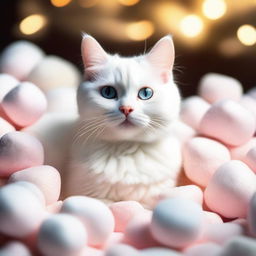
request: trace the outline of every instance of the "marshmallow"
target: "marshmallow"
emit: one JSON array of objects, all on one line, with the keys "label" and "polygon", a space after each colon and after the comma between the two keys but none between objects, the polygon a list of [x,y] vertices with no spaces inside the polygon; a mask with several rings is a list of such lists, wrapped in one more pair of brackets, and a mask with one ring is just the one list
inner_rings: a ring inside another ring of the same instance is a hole
[{"label": "marshmallow", "polygon": [[174,137],[177,138],[181,145],[182,145],[188,141],[188,140],[196,135],[196,131],[191,127],[183,122],[179,121],[176,121],[172,123],[170,129],[171,127],[171,132]]},{"label": "marshmallow", "polygon": [[244,161],[246,157],[246,155],[251,148],[256,147],[256,138],[254,137],[247,142],[239,146],[230,146],[229,148],[231,156],[231,159],[235,160],[239,160]]},{"label": "marshmallow", "polygon": [[4,97],[8,92],[19,84],[19,81],[15,78],[12,76],[8,74],[0,74],[0,103]]},{"label": "marshmallow", "polygon": [[55,56],[47,56],[38,63],[30,73],[26,79],[37,85],[42,91],[46,92],[54,88],[66,86],[67,87],[77,87],[81,81],[81,77],[80,73],[76,67],[71,63],[67,61],[62,58]]},{"label": "marshmallow", "polygon": [[213,242],[222,245],[231,238],[236,236],[243,235],[245,234],[245,230],[243,226],[236,223],[228,222],[226,223],[220,223],[210,224],[206,225],[206,226],[203,232],[201,239],[202,242]]},{"label": "marshmallow", "polygon": [[138,214],[144,210],[143,206],[139,203],[135,201],[119,201],[121,202],[116,202],[111,204],[109,207],[112,212],[113,215],[115,220],[115,231],[118,232],[124,232],[127,225],[132,218],[137,214]]},{"label": "marshmallow", "polygon": [[254,172],[255,174],[256,172],[256,146],[252,148],[251,148],[246,155],[244,159],[244,161]]},{"label": "marshmallow", "polygon": [[185,256],[206,256],[204,255],[211,256],[217,256],[219,255],[221,251],[221,247],[218,245],[214,243],[205,243],[203,244],[197,244],[190,247],[185,250],[184,255]]},{"label": "marshmallow", "polygon": [[240,100],[240,104],[253,114],[256,120],[256,99],[255,99],[252,97],[245,95],[243,96],[242,96]]},{"label": "marshmallow", "polygon": [[100,248],[105,250],[115,245],[115,244],[119,244],[123,242],[124,240],[124,233],[120,232],[113,232],[105,242]]},{"label": "marshmallow", "polygon": [[34,137],[26,133],[22,132],[10,132],[0,137],[0,177],[7,177],[16,171],[38,165],[42,165],[44,160],[44,153],[42,144]]},{"label": "marshmallow", "polygon": [[42,192],[32,184],[27,184],[30,186],[24,186],[24,181],[21,185],[18,181],[17,183],[9,184],[0,188],[0,206],[1,204],[0,213],[0,232],[4,233],[4,234],[19,238],[24,237],[30,234],[36,230],[41,223],[45,215],[44,206],[42,202],[35,193],[35,189],[39,195]]},{"label": "marshmallow", "polygon": [[182,101],[180,116],[181,120],[194,129],[197,130],[199,127],[200,122],[202,118],[206,112],[210,107],[210,104],[208,103],[203,99],[197,96],[191,96]]},{"label": "marshmallow", "polygon": [[88,232],[88,244],[95,246],[100,246],[104,244],[110,236],[114,229],[114,218],[112,213],[106,205],[100,201],[96,199],[83,196],[71,196],[63,201],[63,205],[61,209],[61,213],[66,213],[71,214],[79,218],[82,222],[86,228]]},{"label": "marshmallow", "polygon": [[3,73],[7,73],[14,76],[15,77],[20,80],[25,80],[33,68],[43,59],[44,55],[43,51],[37,46],[29,41],[25,41],[21,40],[23,41],[17,41],[13,43],[6,47],[2,53],[2,55],[0,61],[0,71]]},{"label": "marshmallow", "polygon": [[104,255],[105,256],[137,256],[143,256],[139,253],[140,252],[131,246],[124,244],[116,244],[108,249]]},{"label": "marshmallow", "polygon": [[197,240],[200,235],[202,230],[204,217],[203,212],[201,206],[196,203],[192,201],[181,198],[164,199],[157,205],[153,212],[152,222],[150,227],[153,237],[161,244],[175,248],[181,248],[188,245]]},{"label": "marshmallow", "polygon": [[215,224],[215,223],[219,224],[223,223],[223,221],[221,217],[217,214],[213,212],[207,211],[203,211],[204,213],[205,223],[208,224]]},{"label": "marshmallow", "polygon": [[61,184],[60,175],[58,171],[53,167],[45,165],[41,165],[43,166],[38,166],[32,167],[18,171],[12,174],[9,179],[9,182],[23,181],[27,181],[32,183],[36,185],[43,193],[45,197],[47,205],[55,203],[58,199],[60,195]]},{"label": "marshmallow", "polygon": [[198,186],[194,185],[186,185],[184,186],[180,186],[172,188],[166,193],[164,193],[160,194],[159,199],[160,200],[166,199],[167,198],[180,197],[186,199],[191,200],[199,204],[200,205],[202,205],[203,201],[203,193],[201,189]]},{"label": "marshmallow", "polygon": [[9,118],[17,125],[21,127],[28,126],[32,124],[38,120],[46,110],[47,104],[46,98],[39,88],[38,88],[33,84],[29,82],[23,82],[8,92],[3,99],[1,105],[4,111]]},{"label": "marshmallow", "polygon": [[206,112],[201,121],[199,129],[200,132],[205,135],[219,140],[224,143],[229,145],[236,146],[243,144],[250,140],[254,134],[256,125],[254,116],[246,109],[239,104],[231,100],[222,100],[212,105],[212,107]]},{"label": "marshmallow", "polygon": [[141,250],[139,255],[142,256],[182,256],[182,254],[174,250],[169,249],[161,247],[151,247],[153,248],[149,248]]},{"label": "marshmallow", "polygon": [[242,162],[238,160],[232,160],[219,167],[219,169],[215,173],[209,183],[204,193],[206,205],[212,210],[228,218],[245,217],[249,204],[251,198],[253,194],[256,190],[256,176],[248,166]]},{"label": "marshmallow", "polygon": [[15,130],[14,126],[12,125],[4,119],[0,117],[0,136],[1,136],[9,132],[14,132]]},{"label": "marshmallow", "polygon": [[237,101],[239,100],[242,94],[243,89],[241,83],[237,80],[231,77],[224,75],[213,73],[208,73],[201,78],[198,91],[200,96],[210,103],[214,103],[220,100],[225,99],[231,99]]},{"label": "marshmallow", "polygon": [[146,211],[142,212],[133,218],[128,224],[126,228],[125,233],[124,242],[138,249],[142,249],[152,247],[159,246],[159,243],[153,238],[151,233],[150,231],[150,227],[152,216],[152,212],[150,211]]},{"label": "marshmallow", "polygon": [[255,239],[250,238],[243,236],[238,236],[229,240],[225,245],[220,255],[223,256],[255,256],[256,248],[256,243]]},{"label": "marshmallow", "polygon": [[0,255],[3,256],[32,256],[31,252],[29,250],[25,245],[20,242],[18,242],[12,241],[14,242],[10,242],[4,246],[0,249]]},{"label": "marshmallow", "polygon": [[76,256],[83,248],[87,242],[87,233],[81,221],[75,217],[67,214],[57,214],[51,216],[43,222],[39,230],[38,237],[38,247],[44,256]]},{"label": "marshmallow", "polygon": [[218,142],[211,139],[200,137],[195,137],[188,141],[184,147],[183,154],[184,167],[185,173],[189,179],[204,187],[208,184],[210,179],[219,166],[226,162],[230,160],[230,154],[228,150],[225,146]]}]

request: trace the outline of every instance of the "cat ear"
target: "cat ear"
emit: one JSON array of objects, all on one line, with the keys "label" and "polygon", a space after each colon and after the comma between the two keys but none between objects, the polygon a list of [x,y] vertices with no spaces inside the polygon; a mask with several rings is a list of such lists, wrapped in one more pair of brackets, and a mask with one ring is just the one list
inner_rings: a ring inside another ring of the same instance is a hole
[{"label": "cat ear", "polygon": [[82,57],[85,69],[86,74],[87,73],[94,70],[95,70],[96,67],[102,65],[107,62],[108,56],[107,54],[98,42],[91,36],[87,34],[83,34],[83,37],[81,47]]},{"label": "cat ear", "polygon": [[161,71],[165,72],[167,71],[171,71],[172,68],[174,63],[175,53],[173,41],[171,36],[169,35],[160,39],[154,46],[146,56],[146,57],[150,64]]}]

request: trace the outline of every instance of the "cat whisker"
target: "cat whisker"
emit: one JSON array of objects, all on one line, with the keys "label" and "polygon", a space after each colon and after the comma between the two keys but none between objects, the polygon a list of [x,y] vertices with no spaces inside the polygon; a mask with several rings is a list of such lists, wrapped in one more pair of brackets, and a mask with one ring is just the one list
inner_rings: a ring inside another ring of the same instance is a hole
[{"label": "cat whisker", "polygon": [[91,132],[92,133],[94,133],[94,131],[98,126],[102,126],[106,120],[107,119],[96,119],[98,120],[94,120],[94,121],[84,125],[83,126],[79,128],[79,130],[76,134],[73,139],[73,143],[71,144],[74,144],[82,137]]}]

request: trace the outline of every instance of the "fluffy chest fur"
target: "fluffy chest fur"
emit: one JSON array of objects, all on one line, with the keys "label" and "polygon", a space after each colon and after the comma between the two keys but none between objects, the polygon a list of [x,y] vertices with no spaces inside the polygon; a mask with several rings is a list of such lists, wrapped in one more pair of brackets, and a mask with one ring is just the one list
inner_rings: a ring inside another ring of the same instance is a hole
[{"label": "fluffy chest fur", "polygon": [[76,147],[72,155],[70,163],[69,174],[67,189],[68,194],[77,194],[91,196],[112,201],[125,200],[137,200],[149,204],[160,193],[174,186],[180,167],[181,161],[180,146],[176,139],[171,137],[168,137],[153,143],[123,142],[116,143],[95,141],[87,142],[85,146]]}]

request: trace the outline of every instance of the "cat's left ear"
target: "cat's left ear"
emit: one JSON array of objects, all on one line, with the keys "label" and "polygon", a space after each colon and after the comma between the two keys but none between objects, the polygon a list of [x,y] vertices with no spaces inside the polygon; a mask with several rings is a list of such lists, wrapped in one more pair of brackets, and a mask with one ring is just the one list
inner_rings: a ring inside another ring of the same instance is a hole
[{"label": "cat's left ear", "polygon": [[152,66],[158,69],[162,72],[171,71],[172,68],[174,63],[175,53],[173,41],[171,36],[169,35],[160,39],[154,46],[146,56],[147,59]]}]

